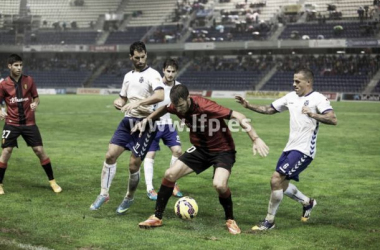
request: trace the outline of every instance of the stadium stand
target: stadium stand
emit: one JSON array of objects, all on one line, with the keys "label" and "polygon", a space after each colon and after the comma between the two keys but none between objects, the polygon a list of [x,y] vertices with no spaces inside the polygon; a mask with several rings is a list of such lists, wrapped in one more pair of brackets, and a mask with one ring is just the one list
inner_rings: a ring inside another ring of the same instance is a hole
[{"label": "stadium stand", "polygon": [[123,31],[117,31],[111,32],[106,41],[105,44],[129,44],[135,41],[141,40],[144,36],[150,29],[152,27],[148,27],[142,26],[144,27],[128,27],[127,30]]},{"label": "stadium stand", "polygon": [[96,22],[99,16],[99,15],[103,15],[107,12],[115,11],[120,4],[122,0],[109,0],[105,1],[93,0],[84,0],[83,6],[79,6],[75,5],[75,0],[48,0],[50,1],[42,0],[28,0],[28,3],[30,6],[31,15],[38,15],[43,18],[41,19],[46,21],[46,27],[53,27],[53,23],[59,22],[61,25],[65,22],[68,26],[74,20],[79,28],[88,28],[91,21]]},{"label": "stadium stand", "polygon": [[256,57],[258,58],[236,56],[222,57],[218,56],[212,57],[203,57],[195,58],[190,67],[178,78],[182,83],[187,85],[192,90],[232,90],[230,89],[239,90],[243,90],[252,89],[259,79],[261,79],[265,74],[274,64],[272,57]]},{"label": "stadium stand", "polygon": [[[301,39],[305,34],[311,39],[318,39],[318,37],[322,35],[326,39],[330,39],[353,38],[374,37],[378,31],[376,25],[372,22],[363,24],[356,22],[342,22],[338,23],[334,22],[335,23],[317,24],[291,24],[287,25],[285,29],[282,33],[279,38],[282,39]],[[343,31],[338,31],[333,28],[339,25],[343,27]],[[293,36],[294,32],[298,34],[298,36]]]},{"label": "stadium stand", "polygon": [[172,23],[170,18],[174,13],[175,8],[176,10],[177,4],[176,6],[177,0],[160,0],[159,3],[154,0],[129,0],[125,7],[124,12],[128,15],[132,15],[132,19],[130,20],[128,25],[129,27],[140,26],[146,26],[163,25]]},{"label": "stadium stand", "polygon": [[276,58],[278,71],[265,85],[261,90],[288,91],[292,89],[291,84],[293,81],[293,73],[295,69],[303,65],[306,65],[312,69],[315,75],[315,88],[321,91],[352,92],[362,92],[369,81],[371,76],[378,71],[380,67],[379,60],[380,59],[379,55],[370,57],[369,55],[361,56],[358,55],[354,56],[318,55],[306,55],[304,56],[292,56],[290,57]]},{"label": "stadium stand", "polygon": [[[95,44],[98,36],[98,32],[94,31],[80,32],[82,31],[50,31],[43,30],[33,33],[28,33],[26,37],[26,44],[40,44],[44,45],[53,44]],[[32,38],[32,34],[34,34],[34,38]]]}]

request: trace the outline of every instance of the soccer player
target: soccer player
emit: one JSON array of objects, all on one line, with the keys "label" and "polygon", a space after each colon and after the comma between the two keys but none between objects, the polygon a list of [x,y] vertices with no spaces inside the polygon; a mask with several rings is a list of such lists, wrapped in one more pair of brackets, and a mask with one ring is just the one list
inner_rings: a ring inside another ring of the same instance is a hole
[{"label": "soccer player", "polygon": [[[163,116],[156,123],[159,127],[156,136],[149,149],[144,162],[144,172],[148,198],[152,200],[157,200],[157,194],[153,186],[153,176],[154,160],[156,152],[160,150],[159,143],[161,138],[165,145],[169,147],[172,153],[171,161],[170,162],[170,167],[175,162],[182,153],[180,138],[172,123],[169,112]],[[178,62],[173,59],[169,58],[164,61],[163,68],[164,77],[163,78],[165,96],[165,100],[155,105],[155,110],[163,106],[170,104],[170,91],[174,85],[181,84],[175,79],[179,69]],[[183,195],[179,189],[177,182],[173,191],[173,195],[177,197],[182,197]]]},{"label": "soccer player", "polygon": [[159,72],[147,66],[147,51],[144,42],[135,42],[130,47],[130,58],[134,69],[125,75],[120,95],[114,102],[115,107],[125,113],[125,117],[120,123],[111,139],[102,170],[101,177],[101,190],[95,201],[90,207],[91,210],[96,210],[100,208],[102,204],[109,200],[109,191],[111,184],[116,172],[116,162],[119,156],[126,150],[132,151],[129,162],[129,179],[127,192],[122,202],[119,206],[116,211],[119,215],[125,213],[133,203],[134,199],[134,194],[140,179],[140,166],[155,135],[154,131],[147,131],[141,139],[136,135],[131,135],[131,129],[135,123],[146,117],[153,112],[153,105],[164,100],[164,86]]},{"label": "soccer player", "polygon": [[270,105],[264,106],[251,104],[240,96],[236,96],[236,101],[248,109],[263,114],[273,114],[288,110],[290,114],[290,131],[288,143],[278,161],[276,169],[271,178],[271,194],[266,218],[259,224],[252,227],[252,231],[261,231],[275,228],[275,216],[284,194],[303,205],[303,213],[300,221],[306,222],[310,217],[311,211],[317,204],[316,200],[306,196],[293,184],[289,180],[299,181],[299,174],[307,168],[315,156],[316,152],[316,148],[317,136],[320,122],[325,124],[336,125],[337,119],[328,99],[321,94],[313,90],[314,77],[313,72],[306,68],[301,68],[295,71],[293,82],[294,91],[275,101]]},{"label": "soccer player", "polygon": [[32,77],[22,74],[23,64],[22,58],[18,54],[13,54],[8,57],[8,67],[10,71],[10,75],[0,83],[0,99],[4,101],[8,109],[0,111],[0,120],[5,120],[2,136],[2,151],[0,159],[0,195],[4,194],[3,181],[8,162],[12,154],[14,147],[18,147],[17,138],[21,135],[29,147],[31,147],[38,158],[49,180],[51,187],[55,193],[59,193],[63,190],[56,182],[53,173],[51,162],[43,147],[42,137],[36,124],[35,117],[35,112],[40,102],[36,86]]},{"label": "soccer player", "polygon": [[225,213],[226,225],[231,234],[239,234],[241,231],[234,219],[233,210],[233,205],[230,188],[228,186],[228,182],[235,159],[236,152],[234,142],[229,129],[224,119],[236,119],[244,130],[245,129],[253,144],[253,150],[254,156],[258,150],[260,155],[266,156],[269,149],[266,144],[262,141],[246,119],[245,115],[224,107],[210,100],[201,97],[195,96],[190,97],[188,89],[183,85],[177,85],[172,88],[170,94],[171,104],[160,108],[134,127],[132,131],[140,130],[140,134],[143,132],[148,121],[155,120],[168,112],[176,115],[185,121],[186,125],[190,128],[190,140],[193,146],[187,150],[174,164],[174,166],[166,170],[158,195],[156,203],[155,214],[151,216],[145,221],[139,224],[140,228],[149,228],[162,226],[162,219],[164,211],[168,201],[172,194],[175,183],[181,177],[193,172],[199,174],[211,166],[214,167],[213,185],[219,196],[219,201],[223,208]]}]

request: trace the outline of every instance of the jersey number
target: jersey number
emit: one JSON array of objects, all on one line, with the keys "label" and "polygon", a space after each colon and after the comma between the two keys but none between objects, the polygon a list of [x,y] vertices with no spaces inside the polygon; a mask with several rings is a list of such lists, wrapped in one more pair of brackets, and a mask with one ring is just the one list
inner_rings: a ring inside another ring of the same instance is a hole
[{"label": "jersey number", "polygon": [[195,151],[197,149],[195,148],[197,147],[193,146],[185,151],[188,153],[191,153]]},{"label": "jersey number", "polygon": [[10,136],[11,131],[9,130],[3,130],[2,138],[4,139],[8,138],[9,134]]}]

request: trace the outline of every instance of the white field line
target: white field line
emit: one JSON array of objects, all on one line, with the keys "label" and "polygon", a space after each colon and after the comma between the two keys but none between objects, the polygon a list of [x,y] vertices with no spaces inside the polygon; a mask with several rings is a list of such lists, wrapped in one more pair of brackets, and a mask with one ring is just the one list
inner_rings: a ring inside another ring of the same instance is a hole
[{"label": "white field line", "polygon": [[54,250],[52,249],[41,246],[34,246],[27,244],[20,243],[14,240],[12,240],[0,239],[0,244],[13,247],[17,247],[21,249],[30,250]]}]

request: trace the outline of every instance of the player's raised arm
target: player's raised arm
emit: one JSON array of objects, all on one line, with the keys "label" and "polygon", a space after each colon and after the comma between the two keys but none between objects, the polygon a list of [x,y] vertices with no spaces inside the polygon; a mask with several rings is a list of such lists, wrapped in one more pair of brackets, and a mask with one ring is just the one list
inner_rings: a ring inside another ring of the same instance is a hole
[{"label": "player's raised arm", "polygon": [[247,133],[253,142],[253,153],[255,156],[257,151],[263,157],[267,156],[269,152],[269,148],[265,143],[258,135],[255,130],[251,125],[245,115],[236,111],[232,111],[231,118],[234,119],[238,120],[238,121],[240,125]]},{"label": "player's raised arm", "polygon": [[249,109],[258,113],[265,114],[273,114],[277,113],[276,109],[275,109],[270,105],[259,105],[251,104],[244,98],[240,96],[235,96],[235,100],[245,108]]}]

